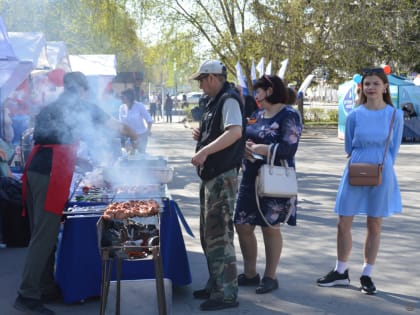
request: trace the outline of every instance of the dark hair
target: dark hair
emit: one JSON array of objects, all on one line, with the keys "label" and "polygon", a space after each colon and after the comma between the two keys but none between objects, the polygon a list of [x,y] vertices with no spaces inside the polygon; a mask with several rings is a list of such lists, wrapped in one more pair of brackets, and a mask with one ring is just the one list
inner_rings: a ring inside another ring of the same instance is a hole
[{"label": "dark hair", "polygon": [[77,71],[75,72],[69,72],[64,75],[63,80],[64,89],[68,91],[75,92],[80,92],[81,89],[86,90],[88,90],[89,87],[88,82],[86,76],[81,72]]},{"label": "dark hair", "polygon": [[264,75],[254,83],[253,88],[255,90],[259,88],[264,89],[262,90],[267,90],[271,87],[273,91],[271,95],[266,97],[266,101],[272,104],[280,103],[285,104],[291,104],[289,98],[295,101],[296,95],[293,90],[293,96],[289,93],[288,89],[285,84],[281,78],[275,75]]},{"label": "dark hair", "polygon": [[135,95],[134,90],[130,88],[131,89],[127,89],[121,92],[121,95],[126,98],[127,98],[130,103],[133,103],[135,99]]},{"label": "dark hair", "polygon": [[[362,92],[360,98],[360,104],[364,104],[365,103],[367,99],[364,93],[363,92],[363,84],[366,77],[372,76],[376,76],[382,80],[384,84],[388,84],[388,85],[385,90],[385,93],[383,93],[383,99],[385,103],[391,106],[393,106],[392,99],[390,93],[389,81],[387,76],[383,70],[382,68],[373,68],[371,69],[365,69],[362,71],[363,75],[361,83],[361,88]],[[382,69],[382,71],[379,70]]]},{"label": "dark hair", "polygon": [[286,104],[292,105],[296,103],[296,101],[297,97],[296,92],[293,88],[289,87],[287,88],[288,94],[288,103]]}]

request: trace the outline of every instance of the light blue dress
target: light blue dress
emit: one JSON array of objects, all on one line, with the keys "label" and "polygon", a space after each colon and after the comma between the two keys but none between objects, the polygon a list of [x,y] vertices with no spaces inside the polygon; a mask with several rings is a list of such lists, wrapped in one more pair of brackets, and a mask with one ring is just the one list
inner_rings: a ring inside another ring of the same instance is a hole
[{"label": "light blue dress", "polygon": [[[383,169],[382,178],[382,184],[378,186],[354,186],[350,185],[348,175],[348,163],[346,166],[339,187],[336,199],[335,212],[342,216],[365,215],[373,217],[386,217],[396,213],[401,213],[402,209],[401,196],[399,187],[394,169],[394,164],[400,147],[404,124],[403,113],[399,108],[396,112],[391,138]],[[352,111],[348,116],[346,121],[345,142],[345,150],[347,154],[351,154],[350,162],[358,163],[375,163],[380,164],[383,158],[387,137],[392,116],[394,110],[394,106],[387,106],[380,110],[369,110],[363,104]]]}]

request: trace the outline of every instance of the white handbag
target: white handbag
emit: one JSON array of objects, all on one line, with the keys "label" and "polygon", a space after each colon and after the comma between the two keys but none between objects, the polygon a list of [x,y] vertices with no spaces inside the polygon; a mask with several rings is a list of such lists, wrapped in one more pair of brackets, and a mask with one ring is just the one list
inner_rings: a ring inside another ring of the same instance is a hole
[{"label": "white handbag", "polygon": [[276,144],[273,150],[273,154],[270,158],[270,147],[268,151],[267,164],[264,164],[260,167],[256,181],[256,192],[259,197],[291,198],[297,195],[298,189],[296,174],[294,167],[289,167],[286,159],[281,161],[282,166],[275,166],[274,163],[275,157],[277,150],[278,144]]}]

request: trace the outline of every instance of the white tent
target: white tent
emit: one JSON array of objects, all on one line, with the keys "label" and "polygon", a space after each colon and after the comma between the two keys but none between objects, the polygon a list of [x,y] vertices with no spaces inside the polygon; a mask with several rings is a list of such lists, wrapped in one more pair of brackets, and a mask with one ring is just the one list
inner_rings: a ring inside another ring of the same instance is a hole
[{"label": "white tent", "polygon": [[79,71],[83,73],[87,76],[116,76],[116,59],[115,55],[70,55],[70,64],[72,71]]},{"label": "white tent", "polygon": [[0,104],[2,104],[7,97],[28,77],[33,67],[32,61],[19,61],[11,44],[9,38],[8,34],[0,16]]},{"label": "white tent", "polygon": [[50,67],[47,56],[47,50],[45,37],[43,33],[37,32],[8,32],[10,43],[15,53],[17,58],[22,61],[30,61],[34,64],[34,69],[45,69]]},{"label": "white tent", "polygon": [[26,61],[21,62],[16,60],[0,60],[0,102],[3,103],[6,98],[27,78],[32,70],[33,66],[32,62]]},{"label": "white tent", "polygon": [[47,44],[47,55],[49,63],[52,69],[56,69],[59,68],[67,72],[71,71],[70,62],[66,44],[62,41],[48,41]]},{"label": "white tent", "polygon": [[17,60],[16,55],[13,50],[12,46],[10,45],[9,38],[7,31],[5,27],[2,19],[0,15],[0,60]]}]

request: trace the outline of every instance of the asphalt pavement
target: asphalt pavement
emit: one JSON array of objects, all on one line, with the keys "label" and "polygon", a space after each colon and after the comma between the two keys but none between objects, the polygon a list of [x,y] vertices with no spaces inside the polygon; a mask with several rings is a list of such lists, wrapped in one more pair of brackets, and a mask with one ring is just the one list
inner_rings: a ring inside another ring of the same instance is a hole
[{"label": "asphalt pavement", "polygon": [[[281,226],[284,242],[282,257],[278,267],[279,289],[269,294],[257,295],[252,287],[239,288],[239,308],[212,312],[216,314],[242,314],[247,315],[260,314],[333,315],[420,314],[420,294],[418,289],[420,281],[420,244],[419,239],[420,215],[417,196],[420,179],[420,169],[418,165],[420,144],[403,144],[395,166],[403,199],[403,213],[384,220],[380,250],[372,277],[378,289],[378,294],[374,296],[363,295],[359,290],[359,279],[363,261],[363,243],[365,236],[365,217],[356,217],[353,227],[353,251],[349,262],[351,283],[349,287],[331,288],[321,288],[316,285],[316,279],[327,273],[335,265],[336,239],[336,216],[333,212],[336,192],[346,159],[342,140],[337,139],[337,128],[309,128],[304,131],[296,158],[296,162],[299,185],[299,196],[298,223],[297,227]],[[168,313],[178,315],[204,313],[199,310],[200,301],[192,298],[192,291],[203,287],[207,278],[207,268],[198,237],[199,207],[198,194],[199,180],[190,161],[195,144],[191,137],[191,124],[184,124],[181,116],[175,116],[172,124],[159,122],[154,125],[148,154],[168,156],[170,166],[174,168],[174,179],[168,186],[172,198],[177,201],[196,237],[192,238],[184,230],[184,234],[192,276],[192,284],[184,287],[173,287],[171,306]],[[20,279],[25,249],[0,248],[0,315],[22,315],[12,307]],[[49,306],[59,314],[75,314],[86,315],[99,313],[99,299],[90,299],[79,304]],[[257,230],[259,252],[257,264],[260,275],[264,268],[264,250],[261,232]],[[241,253],[236,238],[236,246],[239,274],[243,269]],[[137,314],[156,314],[153,307],[137,309]],[[150,298],[143,297],[145,306],[151,304]]]}]

